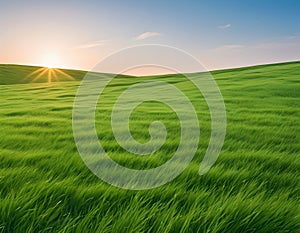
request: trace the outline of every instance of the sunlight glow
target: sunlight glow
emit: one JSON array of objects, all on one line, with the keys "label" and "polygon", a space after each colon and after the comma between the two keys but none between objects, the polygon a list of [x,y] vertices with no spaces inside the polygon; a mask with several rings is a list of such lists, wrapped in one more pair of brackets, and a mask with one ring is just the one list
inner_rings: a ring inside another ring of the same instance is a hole
[{"label": "sunlight glow", "polygon": [[57,75],[60,75],[60,77],[69,79],[70,80],[75,80],[72,76],[61,70],[56,68],[42,67],[43,68],[39,68],[28,75],[27,74],[26,78],[30,78],[35,77],[30,81],[33,82],[34,82],[44,77],[45,78],[47,78],[47,82],[50,84],[53,80],[58,81],[59,81],[59,76]]},{"label": "sunlight glow", "polygon": [[59,58],[59,56],[57,56],[57,54],[50,53],[52,54],[45,54],[42,59],[42,65],[48,68],[56,68],[60,67],[61,62]]}]

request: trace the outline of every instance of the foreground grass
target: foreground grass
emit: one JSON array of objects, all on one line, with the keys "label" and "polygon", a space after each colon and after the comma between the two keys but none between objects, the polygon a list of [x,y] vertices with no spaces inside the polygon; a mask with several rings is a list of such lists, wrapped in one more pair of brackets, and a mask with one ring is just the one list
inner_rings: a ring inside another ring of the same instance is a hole
[{"label": "foreground grass", "polygon": [[[83,163],[77,151],[72,134],[72,107],[79,81],[59,82],[50,84],[40,83],[18,84],[17,78],[12,81],[6,76],[5,83],[15,85],[0,85],[0,139],[0,232],[300,232],[300,226],[300,155],[300,111],[300,83],[299,79],[300,63],[285,64],[219,71],[213,73],[223,95],[227,110],[227,133],[224,147],[218,160],[211,170],[203,176],[198,176],[198,169],[208,143],[210,131],[209,113],[205,102],[189,82],[179,75],[164,76],[163,80],[171,83],[185,91],[195,106],[200,120],[201,138],[198,151],[192,163],[183,173],[170,183],[156,189],[141,191],[131,191],[115,188],[103,182],[93,175]],[[110,127],[109,113],[116,98],[129,84],[148,79],[162,79],[162,77],[129,78],[121,77],[114,81],[105,93],[102,104],[99,104],[96,116],[99,138],[108,152],[117,162],[132,168],[145,168],[154,167],[163,163],[172,156],[178,142],[178,122],[173,112],[164,105],[150,102],[142,105],[133,112],[132,134],[137,140],[146,141],[148,137],[148,126],[153,120],[162,119],[170,133],[165,144],[160,151],[151,156],[142,159],[124,152],[114,140]],[[80,79],[84,73],[80,73],[76,79]],[[22,74],[20,66],[18,75]]]}]

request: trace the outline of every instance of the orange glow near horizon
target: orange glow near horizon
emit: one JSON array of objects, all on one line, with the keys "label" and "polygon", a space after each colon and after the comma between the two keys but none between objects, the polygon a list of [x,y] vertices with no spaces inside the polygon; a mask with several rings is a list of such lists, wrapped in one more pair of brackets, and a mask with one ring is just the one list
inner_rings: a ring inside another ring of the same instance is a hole
[{"label": "orange glow near horizon", "polygon": [[75,80],[72,76],[61,70],[57,68],[42,67],[34,71],[25,77],[28,78],[35,76],[32,80],[32,82],[34,82],[38,80],[44,76],[46,76],[49,84],[52,83],[53,80],[58,81],[59,81],[58,73],[59,74],[61,74],[61,76],[70,80]]},{"label": "orange glow near horizon", "polygon": [[172,69],[165,67],[161,66],[149,65],[142,65],[144,66],[139,66],[131,68],[121,73],[126,75],[141,76],[149,76],[173,74],[178,73],[178,72]]}]

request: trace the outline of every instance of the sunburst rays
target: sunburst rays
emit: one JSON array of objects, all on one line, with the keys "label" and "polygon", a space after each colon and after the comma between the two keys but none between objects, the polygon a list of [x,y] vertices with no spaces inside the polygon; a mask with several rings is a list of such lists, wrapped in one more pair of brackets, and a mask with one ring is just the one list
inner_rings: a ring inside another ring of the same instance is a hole
[{"label": "sunburst rays", "polygon": [[38,69],[32,72],[24,78],[34,78],[30,81],[32,82],[36,82],[38,80],[42,78],[46,78],[48,83],[52,83],[52,81],[59,81],[59,78],[62,77],[65,79],[71,80],[75,80],[72,76],[61,70],[57,68],[53,68],[43,67],[42,68],[38,68]]}]

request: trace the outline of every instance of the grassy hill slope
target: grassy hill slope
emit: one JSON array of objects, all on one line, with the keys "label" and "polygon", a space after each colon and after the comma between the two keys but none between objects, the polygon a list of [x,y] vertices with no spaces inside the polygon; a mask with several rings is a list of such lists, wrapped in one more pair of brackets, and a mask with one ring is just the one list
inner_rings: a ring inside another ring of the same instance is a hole
[{"label": "grassy hill slope", "polygon": [[[84,74],[84,71],[65,71],[76,80],[62,80],[68,82],[33,83],[23,78],[38,68],[33,67],[0,65],[0,83],[16,85],[0,85],[0,232],[195,232],[300,232],[300,100],[300,62],[289,63],[216,71],[212,73],[218,84],[223,95],[227,111],[227,133],[224,146],[219,158],[211,170],[203,176],[198,175],[199,166],[208,144],[210,132],[210,119],[208,109],[202,97],[188,81],[180,75],[168,75],[161,77],[119,77],[106,89],[102,101],[98,106],[96,116],[96,126],[99,139],[108,153],[119,163],[137,169],[153,167],[162,164],[172,156],[177,147],[179,127],[175,114],[164,105],[150,102],[141,105],[133,111],[132,135],[142,141],[148,139],[148,125],[158,119],[164,122],[169,133],[165,144],[160,151],[148,157],[137,157],[127,153],[117,144],[111,131],[110,114],[112,106],[119,94],[131,84],[144,80],[164,80],[184,91],[196,107],[201,129],[200,144],[196,155],[189,167],[172,182],[156,189],[141,191],[132,191],[115,188],[103,182],[91,173],[81,160],[75,145],[72,132],[72,108],[77,89]],[[46,82],[48,77],[39,80]]]}]

